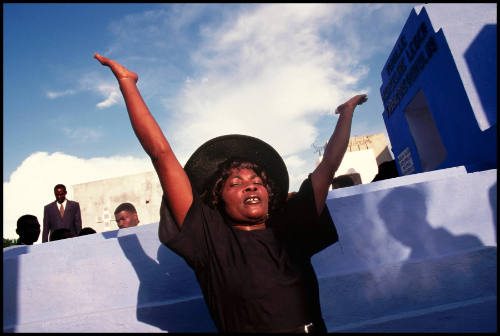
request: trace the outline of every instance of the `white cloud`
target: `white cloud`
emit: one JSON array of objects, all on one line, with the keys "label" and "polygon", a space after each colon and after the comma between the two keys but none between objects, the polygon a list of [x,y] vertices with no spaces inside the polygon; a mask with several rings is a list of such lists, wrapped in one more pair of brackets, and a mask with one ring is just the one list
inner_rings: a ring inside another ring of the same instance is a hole
[{"label": "white cloud", "polygon": [[104,100],[95,105],[100,109],[104,109],[123,102],[122,94],[121,94],[118,83],[116,81],[114,76],[108,67],[100,65],[98,61],[94,60],[96,67],[102,67],[102,69],[92,70],[80,75],[78,79],[79,91],[89,91],[97,93],[99,96],[104,97]]},{"label": "white cloud", "polygon": [[[68,192],[68,200],[73,198],[71,185],[154,170],[149,157],[144,159],[120,156],[105,158],[84,159],[58,152],[50,154],[46,152],[37,152],[25,159],[22,163],[11,175],[8,182],[3,183],[3,237],[8,238],[19,238],[15,232],[17,219],[24,214],[31,214],[37,217],[41,225],[43,225],[43,206],[55,200],[52,188],[59,183],[66,185]],[[41,234],[39,240],[41,243]]]},{"label": "white cloud", "polygon": [[[212,137],[230,133],[240,133],[259,137],[273,146],[283,156],[289,170],[291,190],[296,190],[298,184],[315,166],[315,156],[311,148],[312,143],[322,143],[328,139],[317,139],[319,131],[315,123],[341,103],[360,91],[358,83],[368,72],[366,64],[361,63],[378,51],[393,47],[396,36],[388,36],[385,29],[392,24],[384,8],[392,6],[390,15],[408,16],[407,6],[358,4],[273,4],[229,5],[178,4],[161,6],[159,10],[129,16],[109,26],[116,38],[102,54],[112,57],[140,75],[139,87],[148,104],[157,102],[147,100],[148,96],[161,96],[161,101],[168,102],[167,110],[174,113],[162,127],[182,165],[198,146]],[[84,159],[60,153],[51,154],[38,152],[27,158],[4,184],[4,235],[15,238],[15,221],[23,214],[32,213],[42,221],[44,205],[53,199],[53,186],[58,183],[75,184],[153,169],[149,159],[124,158],[120,157]],[[123,102],[117,83],[108,68],[94,69],[78,76],[79,90],[94,91],[103,97],[96,107],[103,109]],[[90,140],[98,138],[101,134],[93,129],[78,128],[65,130],[67,136]],[[76,94],[76,89],[57,92],[48,92],[46,96],[52,99],[65,95]],[[184,86],[177,97],[169,90],[178,88],[171,82],[185,80]],[[352,129],[364,130],[369,126],[360,124]]]},{"label": "white cloud", "polygon": [[[360,61],[379,49],[370,47],[375,39],[373,28],[368,30],[362,21],[385,16],[383,5],[309,4],[266,4],[245,6],[211,6],[175,5],[159,10],[129,16],[110,26],[117,39],[109,49],[139,73],[142,94],[154,92],[162,95],[167,110],[173,112],[162,127],[181,163],[202,143],[216,136],[232,133],[241,133],[258,137],[274,146],[283,157],[304,157],[303,152],[311,149],[311,144],[328,140],[318,139],[319,131],[315,124],[319,119],[333,111],[337,105],[359,92],[369,92],[370,88],[359,88],[359,81],[367,75],[369,68]],[[158,92],[158,87],[165,87],[165,78],[172,78],[171,68],[163,67],[167,62],[171,66],[179,61],[177,52],[184,53],[183,62],[189,62],[195,71],[185,74],[183,89],[177,97],[165,96],[166,90]],[[215,8],[227,11],[221,20],[205,21],[201,25],[196,20],[203,11],[209,11]],[[306,165],[290,167],[290,176],[302,176],[314,168],[316,162]],[[155,61],[164,58],[166,63],[133,63],[147,55]],[[384,28],[384,21],[377,20],[377,33]],[[364,125],[355,125],[355,129],[367,129]],[[192,41],[199,37],[201,41],[195,45]],[[187,34],[187,31],[196,31],[195,36]],[[125,50],[142,50],[132,54]],[[300,169],[310,169],[306,173]]]},{"label": "white cloud", "polygon": [[103,109],[101,108],[106,108],[116,104],[122,101],[123,99],[120,91],[117,85],[115,84],[110,84],[102,83],[104,84],[100,84],[96,87],[97,91],[101,93],[101,95],[105,96],[106,98],[105,100],[97,104],[97,107]]},{"label": "white cloud", "polygon": [[[73,95],[87,91],[92,91],[105,98],[103,100],[95,105],[100,109],[107,108],[124,101],[123,100],[122,95],[114,77],[107,66],[105,71],[92,71],[79,76],[77,83],[78,89],[71,89],[57,92],[55,91],[50,91],[45,94],[49,99],[53,99],[69,95]],[[131,59],[136,60],[143,59],[145,58],[132,56]],[[148,61],[153,62],[155,58],[147,58]]]},{"label": "white cloud", "polygon": [[54,99],[63,96],[69,95],[73,95],[77,93],[77,91],[75,90],[67,89],[69,90],[62,91],[56,92],[58,91],[50,91],[46,93],[46,94],[49,99]]},{"label": "white cloud", "polygon": [[301,184],[303,180],[307,178],[308,174],[313,171],[316,166],[316,162],[312,160],[306,160],[302,158],[297,155],[294,155],[283,158],[288,170],[290,183],[289,184],[289,192],[298,191]]},{"label": "white cloud", "polygon": [[[339,22],[346,11],[328,4],[274,4],[260,6],[242,13],[221,26],[203,28],[204,39],[203,44],[192,57],[201,68],[199,76],[186,81],[184,90],[177,100],[175,126],[167,137],[176,144],[174,148],[180,151],[179,155],[185,156],[206,140],[219,135],[231,133],[241,133],[258,137],[274,146],[282,156],[287,157],[309,149],[318,135],[315,122],[349,97],[357,93],[354,89],[359,79],[366,75],[366,68],[357,66],[357,55],[346,53],[345,46],[334,46],[320,37],[324,23]],[[291,176],[303,176],[302,166],[289,168]],[[350,57],[346,63],[346,54]]]},{"label": "white cloud", "polygon": [[69,138],[81,143],[89,142],[94,142],[100,139],[103,135],[103,133],[97,130],[82,127],[80,128],[76,128],[74,129],[65,127],[64,126],[63,131]]}]

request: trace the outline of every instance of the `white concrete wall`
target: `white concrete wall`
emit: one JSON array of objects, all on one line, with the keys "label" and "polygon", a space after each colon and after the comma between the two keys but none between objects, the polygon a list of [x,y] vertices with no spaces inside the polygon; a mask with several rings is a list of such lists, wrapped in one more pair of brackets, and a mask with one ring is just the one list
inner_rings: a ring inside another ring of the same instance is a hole
[{"label": "white concrete wall", "polygon": [[370,183],[378,172],[377,160],[372,149],[364,150],[350,152],[346,152],[342,161],[334,176],[335,177],[346,174],[350,174],[359,173],[361,178],[361,183]]},{"label": "white concrete wall", "polygon": [[[351,137],[345,154],[340,165],[334,175],[336,177],[347,174],[352,174],[356,173],[360,174],[361,183],[365,184],[371,182],[378,172],[378,166],[384,162],[394,160],[388,146],[388,141],[384,133],[380,133],[364,136]],[[318,159],[317,164],[321,163],[322,157],[321,155]]]},{"label": "white concrete wall", "polygon": [[[466,175],[460,167],[444,170],[402,177],[330,191],[327,204],[339,232],[340,242],[313,256],[313,263],[319,279],[322,310],[329,331],[421,331],[469,332],[496,331],[496,230],[497,224],[496,169]],[[96,332],[215,331],[203,300],[194,274],[184,261],[159,242],[157,236],[157,223],[31,246],[4,249],[4,282],[3,311],[4,331],[31,332]]]},{"label": "white concrete wall", "polygon": [[114,215],[114,211],[119,204],[126,202],[132,203],[137,211],[140,222],[139,225],[149,224],[159,221],[159,211],[162,195],[163,194],[159,180],[155,171],[147,172],[102,180],[79,184],[72,186],[73,190],[74,200],[80,203],[82,222],[83,227],[89,226],[93,228],[98,232],[114,230],[118,229]]}]

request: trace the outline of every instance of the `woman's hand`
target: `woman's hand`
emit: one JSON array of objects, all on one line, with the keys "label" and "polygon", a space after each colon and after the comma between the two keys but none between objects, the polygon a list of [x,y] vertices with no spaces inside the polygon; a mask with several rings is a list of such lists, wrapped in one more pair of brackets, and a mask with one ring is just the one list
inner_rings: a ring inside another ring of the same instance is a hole
[{"label": "woman's hand", "polygon": [[[193,200],[192,189],[190,182],[183,168],[178,161],[161,129],[153,117],[141,96],[136,84],[138,79],[138,75],[116,62],[100,55],[96,53],[94,56],[101,64],[110,68],[118,81],[123,95],[133,130],[142,146],[151,159],[154,167],[157,173],[165,196],[173,217],[180,230]],[[160,239],[166,242],[168,229],[160,227]]]},{"label": "woman's hand", "polygon": [[353,113],[357,105],[360,105],[367,101],[367,94],[361,94],[353,97],[337,108],[336,113],[340,114],[336,127],[325,149],[322,160],[312,174],[311,179],[313,187],[318,215],[320,215],[324,207],[329,188],[331,184],[331,180],[341,163],[347,148],[350,136]]},{"label": "woman's hand", "polygon": [[138,80],[138,76],[137,73],[131,71],[124,67],[118,63],[96,53],[95,52],[94,56],[102,65],[107,66],[109,67],[119,82],[121,81],[132,80],[135,84]]},{"label": "woman's hand", "polygon": [[353,97],[343,104],[337,107],[336,111],[335,109],[335,114],[340,114],[346,111],[354,111],[355,107],[362,104],[367,101],[367,95],[365,94],[361,94]]}]

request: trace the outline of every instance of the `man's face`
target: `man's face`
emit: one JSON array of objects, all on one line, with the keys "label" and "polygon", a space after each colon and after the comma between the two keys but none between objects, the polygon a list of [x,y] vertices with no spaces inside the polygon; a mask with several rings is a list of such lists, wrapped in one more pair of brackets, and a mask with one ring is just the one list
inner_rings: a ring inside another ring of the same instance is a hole
[{"label": "man's face", "polygon": [[136,213],[132,213],[128,211],[124,210],[123,210],[114,215],[118,226],[120,229],[125,228],[136,226],[137,226],[139,222],[138,217]]},{"label": "man's face", "polygon": [[67,194],[67,190],[66,192],[65,188],[56,188],[54,191],[54,192],[57,202],[61,204],[62,203],[65,201],[65,195]]},{"label": "man's face", "polygon": [[263,183],[262,179],[251,169],[244,168],[240,170],[233,168],[231,174],[224,184],[222,191],[222,198],[225,204],[225,210],[228,216],[239,222],[256,223],[263,223],[267,217],[268,207],[268,193],[266,188]]}]

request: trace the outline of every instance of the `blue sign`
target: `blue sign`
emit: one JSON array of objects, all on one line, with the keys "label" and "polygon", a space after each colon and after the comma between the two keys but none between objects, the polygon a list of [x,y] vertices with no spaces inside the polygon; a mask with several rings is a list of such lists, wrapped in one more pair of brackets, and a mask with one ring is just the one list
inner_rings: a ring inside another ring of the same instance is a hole
[{"label": "blue sign", "polygon": [[[382,99],[387,113],[391,114],[416,80],[438,48],[437,44],[433,36],[428,37],[429,33],[429,29],[426,23],[422,22],[408,45],[404,35],[401,37],[396,46],[396,49],[391,57],[389,62],[385,69],[387,73],[391,78],[389,82],[382,91]],[[397,62],[397,66],[394,72],[394,69]]]}]

